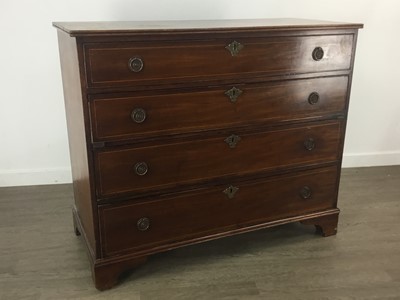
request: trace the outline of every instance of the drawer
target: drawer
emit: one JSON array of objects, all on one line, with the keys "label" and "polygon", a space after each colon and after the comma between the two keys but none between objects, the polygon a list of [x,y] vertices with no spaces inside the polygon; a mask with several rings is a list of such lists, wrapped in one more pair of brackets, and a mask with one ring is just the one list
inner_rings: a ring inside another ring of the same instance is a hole
[{"label": "drawer", "polygon": [[[97,43],[85,45],[85,59],[87,71],[87,82],[89,87],[108,87],[146,85],[155,85],[210,80],[218,80],[235,78],[240,79],[258,76],[342,70],[350,69],[353,40],[353,34],[345,35],[307,36],[276,37],[270,38],[232,38],[197,41],[166,41],[154,43],[146,42]],[[232,49],[237,49],[237,54],[232,54]]]},{"label": "drawer", "polygon": [[348,80],[348,76],[295,80],[258,84],[235,85],[184,92],[152,94],[146,93],[136,93],[128,97],[93,96],[90,105],[93,139],[99,141],[125,139],[164,134],[171,134],[227,128],[234,126],[256,124],[262,122],[281,122],[323,116],[340,113],[345,109]]},{"label": "drawer", "polygon": [[342,121],[332,121],[328,123],[265,132],[228,135],[204,139],[200,138],[184,142],[167,143],[143,147],[106,150],[95,153],[95,164],[97,172],[98,189],[97,193],[101,197],[109,196],[132,192],[141,192],[151,189],[155,191],[165,188],[174,188],[180,185],[191,184],[227,176],[235,176],[300,165],[306,165],[320,163],[328,161],[336,161],[339,157],[341,141],[340,137]]},{"label": "drawer", "polygon": [[166,249],[170,245],[180,241],[202,237],[209,238],[214,234],[280,219],[326,210],[335,207],[337,192],[337,166],[302,173],[260,180],[255,182],[233,182],[231,186],[237,189],[234,194],[227,195],[228,185],[221,186],[184,193],[177,196],[171,196],[160,199],[153,199],[146,202],[117,205],[109,205],[99,206],[99,212],[102,243],[106,255],[111,255],[122,251],[144,249],[163,245]]}]

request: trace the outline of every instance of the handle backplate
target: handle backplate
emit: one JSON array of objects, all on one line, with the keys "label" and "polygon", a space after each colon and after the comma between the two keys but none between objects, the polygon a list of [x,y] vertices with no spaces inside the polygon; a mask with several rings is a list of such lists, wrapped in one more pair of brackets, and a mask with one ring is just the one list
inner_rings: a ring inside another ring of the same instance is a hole
[{"label": "handle backplate", "polygon": [[144,63],[142,59],[138,57],[133,57],[129,59],[128,65],[131,71],[135,72],[136,73],[142,71],[143,67],[144,67]]},{"label": "handle backplate", "polygon": [[313,50],[312,54],[312,58],[316,61],[321,61],[324,56],[324,51],[321,47],[317,47]]},{"label": "handle backplate", "polygon": [[148,167],[146,163],[144,162],[139,162],[135,164],[134,169],[136,174],[140,176],[144,176],[148,171]]},{"label": "handle backplate", "polygon": [[149,218],[145,217],[140,218],[137,222],[137,229],[140,231],[144,231],[148,230],[150,226],[150,222]]},{"label": "handle backplate", "polygon": [[307,138],[304,142],[303,144],[305,149],[309,151],[313,150],[315,147],[315,140],[312,138]]},{"label": "handle backplate", "polygon": [[320,95],[316,92],[312,92],[309,96],[308,98],[308,102],[312,105],[313,105],[317,104],[320,98]]},{"label": "handle backplate", "polygon": [[300,190],[300,195],[303,199],[307,199],[311,198],[312,195],[312,191],[310,187],[308,186],[303,186]]},{"label": "handle backplate", "polygon": [[139,124],[144,122],[146,118],[146,111],[144,109],[140,108],[137,108],[133,110],[131,114],[131,118],[134,122]]}]

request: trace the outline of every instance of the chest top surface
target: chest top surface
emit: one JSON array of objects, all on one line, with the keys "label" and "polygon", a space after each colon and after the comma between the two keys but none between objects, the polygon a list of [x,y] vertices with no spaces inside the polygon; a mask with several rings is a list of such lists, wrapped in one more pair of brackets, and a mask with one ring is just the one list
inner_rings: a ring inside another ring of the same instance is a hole
[{"label": "chest top surface", "polygon": [[362,28],[363,24],[353,23],[346,23],[316,20],[285,18],[277,19],[242,19],[220,20],[161,21],[126,21],[104,22],[54,22],[53,26],[68,33],[72,36],[80,36],[103,35],[112,33],[119,34],[130,34],[142,32],[162,33],[166,31],[183,32],[201,32],[216,31],[227,32],[231,31],[262,30],[278,31],[285,30],[293,30],[340,29],[353,29]]}]

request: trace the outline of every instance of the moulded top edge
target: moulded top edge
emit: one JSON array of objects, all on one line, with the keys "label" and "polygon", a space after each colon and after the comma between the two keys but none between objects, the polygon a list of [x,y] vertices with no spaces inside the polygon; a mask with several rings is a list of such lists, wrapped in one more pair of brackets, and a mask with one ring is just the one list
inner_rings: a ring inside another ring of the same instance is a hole
[{"label": "moulded top edge", "polygon": [[335,29],[356,29],[363,28],[363,24],[357,23],[348,23],[302,19],[234,19],[230,20],[203,20],[169,21],[129,21],[107,22],[53,22],[53,26],[73,36],[86,36],[97,35],[120,34],[129,34],[149,32],[154,33],[177,32],[196,32],[219,31],[231,31],[264,30],[276,31],[287,30]]}]

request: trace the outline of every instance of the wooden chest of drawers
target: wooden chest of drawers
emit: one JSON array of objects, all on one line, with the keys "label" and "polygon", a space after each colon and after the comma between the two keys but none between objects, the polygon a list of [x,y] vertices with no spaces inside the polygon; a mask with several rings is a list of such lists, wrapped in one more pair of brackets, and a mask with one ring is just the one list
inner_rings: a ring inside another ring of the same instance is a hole
[{"label": "wooden chest of drawers", "polygon": [[148,255],[186,245],[239,233],[296,221],[316,226],[324,236],[335,234],[338,220],[337,195],[357,34],[361,24],[339,23],[291,19],[243,20],[173,22],[54,23],[58,31],[75,199],[73,211],[76,233],[83,236],[88,249],[94,281],[98,289],[110,288],[115,284],[120,273],[145,261]]}]

